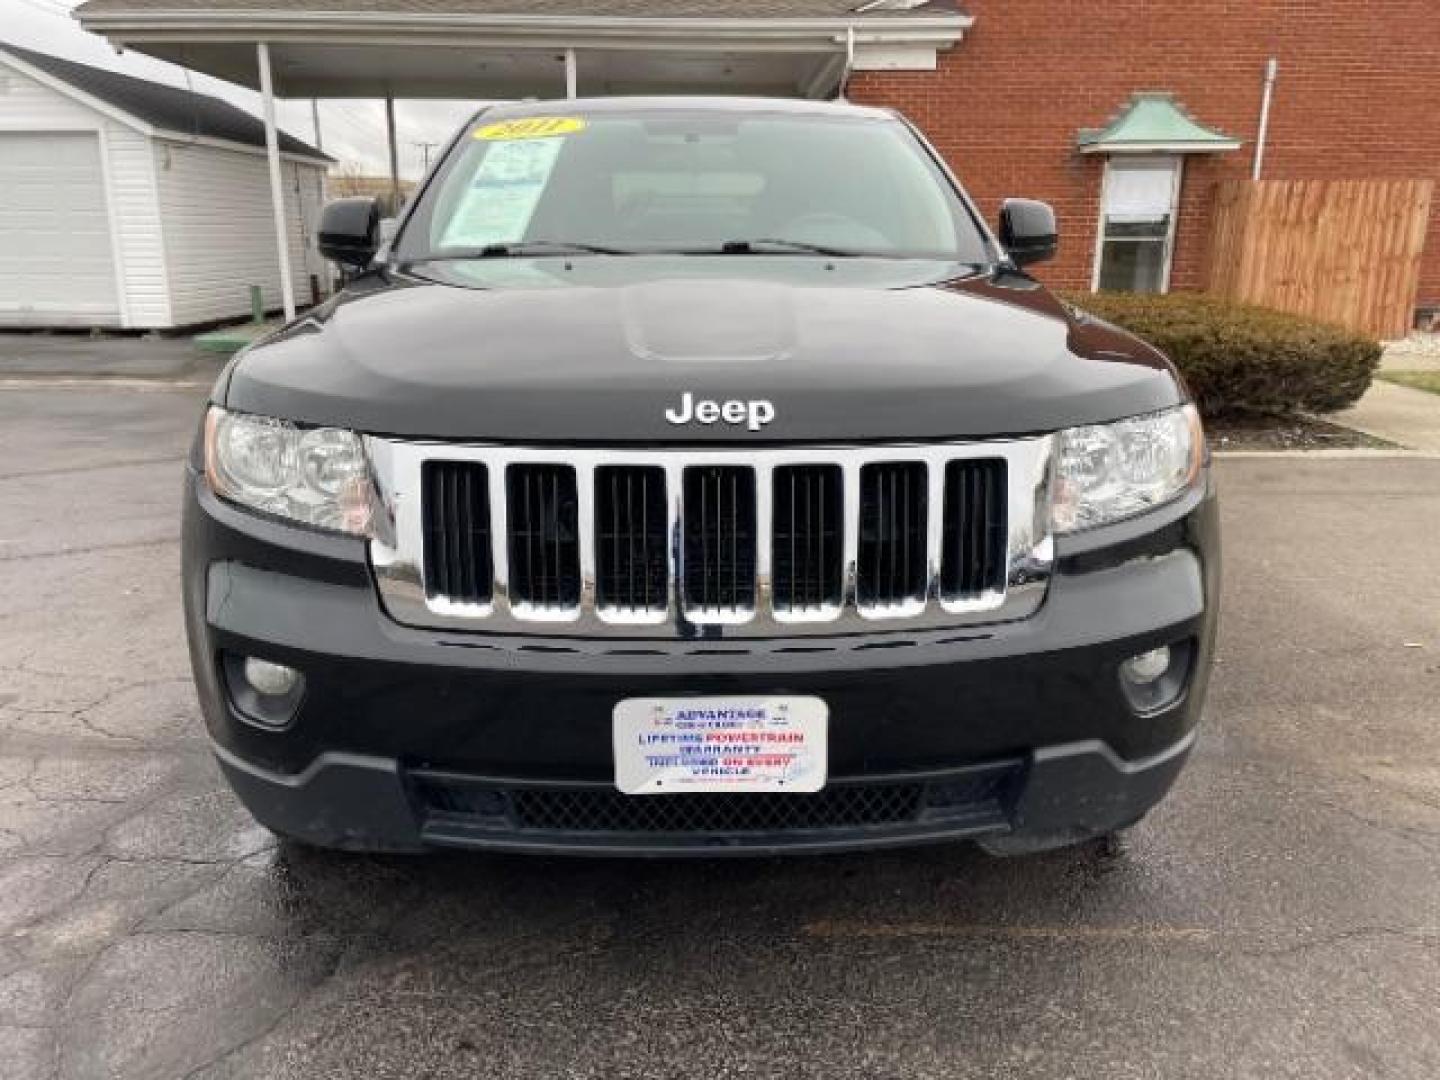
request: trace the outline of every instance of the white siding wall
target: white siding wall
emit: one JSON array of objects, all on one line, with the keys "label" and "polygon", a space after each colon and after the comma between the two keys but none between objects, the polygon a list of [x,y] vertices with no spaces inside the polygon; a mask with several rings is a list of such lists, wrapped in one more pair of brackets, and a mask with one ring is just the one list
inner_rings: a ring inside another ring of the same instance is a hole
[{"label": "white siding wall", "polygon": [[94,131],[100,133],[102,156],[106,158],[108,187],[123,326],[132,327],[170,326],[159,218],[155,207],[155,180],[148,138],[24,74],[0,59],[0,131]]},{"label": "white siding wall", "polygon": [[[280,278],[270,197],[268,166],[264,155],[156,139],[153,148],[174,322],[183,325],[241,316],[249,312],[249,285],[260,284],[268,310],[281,307]],[[314,192],[323,181],[321,168],[282,159],[282,178],[289,231],[290,259],[298,304],[310,302],[309,273],[316,270],[313,235],[318,207]]]},{"label": "white siding wall", "polygon": [[150,149],[150,138],[128,127],[109,121],[102,142],[108,152],[110,197],[115,224],[123,285],[122,313],[129,328],[164,328],[175,325],[167,280],[161,218],[157,208],[157,190]]}]

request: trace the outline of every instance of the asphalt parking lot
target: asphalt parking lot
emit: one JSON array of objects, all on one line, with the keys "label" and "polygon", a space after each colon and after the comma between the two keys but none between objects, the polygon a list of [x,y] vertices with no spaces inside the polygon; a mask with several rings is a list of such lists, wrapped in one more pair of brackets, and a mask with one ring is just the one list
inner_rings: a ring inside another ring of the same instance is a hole
[{"label": "asphalt parking lot", "polygon": [[192,699],[178,607],[179,470],[202,390],[13,384],[0,385],[0,1075],[7,1077],[720,1077],[1435,1078],[1440,1067],[1440,460],[1230,459],[1222,462],[1227,580],[1219,666],[1200,749],[1174,795],[1121,845],[997,862],[966,846],[795,861],[645,863],[484,857],[372,858],[289,852],[252,824],[219,784]]}]

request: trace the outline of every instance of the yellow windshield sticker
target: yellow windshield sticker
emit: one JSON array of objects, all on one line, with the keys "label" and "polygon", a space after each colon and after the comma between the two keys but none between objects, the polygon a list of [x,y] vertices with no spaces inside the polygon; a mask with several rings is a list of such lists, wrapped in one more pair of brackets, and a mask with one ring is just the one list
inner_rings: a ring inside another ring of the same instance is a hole
[{"label": "yellow windshield sticker", "polygon": [[584,119],[573,117],[532,117],[499,122],[484,126],[474,133],[474,138],[491,141],[534,139],[568,135],[582,131],[587,125]]}]

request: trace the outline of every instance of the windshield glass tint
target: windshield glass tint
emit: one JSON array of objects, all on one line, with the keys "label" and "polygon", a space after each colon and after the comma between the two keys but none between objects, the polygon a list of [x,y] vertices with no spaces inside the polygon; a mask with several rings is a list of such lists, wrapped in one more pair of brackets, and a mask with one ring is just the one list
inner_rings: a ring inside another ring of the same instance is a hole
[{"label": "windshield glass tint", "polygon": [[423,197],[400,240],[398,254],[405,260],[464,255],[497,245],[512,246],[515,254],[548,254],[543,245],[570,244],[627,252],[719,252],[724,245],[753,244],[752,251],[769,255],[811,245],[837,253],[986,262],[984,240],[946,178],[903,123],[885,118],[714,112],[634,112],[505,120],[482,117],[461,141]]}]

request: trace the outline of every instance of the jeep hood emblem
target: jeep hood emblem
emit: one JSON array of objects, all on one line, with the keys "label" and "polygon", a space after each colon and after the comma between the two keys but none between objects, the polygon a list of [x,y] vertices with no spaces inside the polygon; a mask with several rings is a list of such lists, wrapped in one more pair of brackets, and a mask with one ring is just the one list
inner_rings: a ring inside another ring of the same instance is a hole
[{"label": "jeep hood emblem", "polygon": [[774,405],[768,400],[732,400],[696,399],[692,392],[685,392],[678,407],[666,410],[664,416],[670,424],[679,426],[695,422],[706,425],[722,422],[733,426],[743,424],[752,432],[759,431],[774,419],[776,415]]}]

